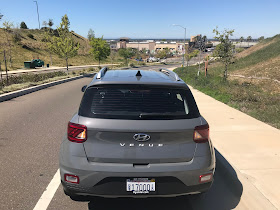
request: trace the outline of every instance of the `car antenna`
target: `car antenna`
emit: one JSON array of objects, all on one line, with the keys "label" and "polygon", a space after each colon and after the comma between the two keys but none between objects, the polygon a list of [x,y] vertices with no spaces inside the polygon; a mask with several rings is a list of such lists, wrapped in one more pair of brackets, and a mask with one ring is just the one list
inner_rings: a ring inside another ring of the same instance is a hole
[{"label": "car antenna", "polygon": [[136,75],[136,76],[140,76],[141,77],[142,76],[140,71],[139,69]]}]

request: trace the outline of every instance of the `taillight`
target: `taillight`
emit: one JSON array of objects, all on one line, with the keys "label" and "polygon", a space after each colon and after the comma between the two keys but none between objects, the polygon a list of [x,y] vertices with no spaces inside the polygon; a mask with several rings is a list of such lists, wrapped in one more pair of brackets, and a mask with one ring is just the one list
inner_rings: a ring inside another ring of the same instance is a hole
[{"label": "taillight", "polygon": [[68,136],[68,140],[73,142],[80,143],[81,143],[87,140],[87,127],[83,125],[73,123],[69,122],[68,124],[68,128],[67,132]]},{"label": "taillight", "polygon": [[207,123],[206,125],[196,126],[194,130],[193,137],[194,142],[199,143],[204,143],[208,141],[209,137],[209,126]]}]

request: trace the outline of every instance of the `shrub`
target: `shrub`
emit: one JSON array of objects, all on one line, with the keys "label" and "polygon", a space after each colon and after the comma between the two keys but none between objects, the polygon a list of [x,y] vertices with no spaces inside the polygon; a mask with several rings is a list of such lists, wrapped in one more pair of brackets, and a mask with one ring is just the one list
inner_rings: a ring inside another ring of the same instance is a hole
[{"label": "shrub", "polygon": [[21,42],[21,35],[18,33],[14,33],[13,38],[13,42],[17,44]]},{"label": "shrub", "polygon": [[25,22],[21,22],[20,27],[22,29],[28,29],[28,28]]},{"label": "shrub", "polygon": [[133,68],[134,67],[136,66],[132,63],[130,63],[129,66]]},{"label": "shrub", "polygon": [[28,37],[35,40],[34,35],[29,33],[30,34],[27,34]]},{"label": "shrub", "polygon": [[245,48],[236,48],[236,52],[239,53],[245,50],[243,49]]},{"label": "shrub", "polygon": [[43,42],[48,42],[48,39],[45,37],[44,37],[40,40]]},{"label": "shrub", "polygon": [[[52,72],[39,74],[35,74],[31,73],[19,75],[18,76],[10,75],[9,78],[9,85],[16,84],[18,84],[30,82],[37,82],[45,80],[49,78],[51,78],[60,76],[64,76],[68,75],[64,72],[60,71],[56,72]],[[7,86],[6,81],[7,80],[3,80],[3,86]]]}]

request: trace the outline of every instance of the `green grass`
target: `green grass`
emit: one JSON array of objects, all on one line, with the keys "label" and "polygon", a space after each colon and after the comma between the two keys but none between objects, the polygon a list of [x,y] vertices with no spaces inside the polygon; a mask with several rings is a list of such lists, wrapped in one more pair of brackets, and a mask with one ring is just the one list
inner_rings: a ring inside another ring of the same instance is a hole
[{"label": "green grass", "polygon": [[209,72],[208,76],[206,77],[203,75],[197,76],[198,66],[191,66],[187,68],[178,68],[174,70],[187,84],[216,99],[251,116],[275,127],[280,129],[280,117],[279,119],[280,111],[280,93],[273,93],[266,91],[262,88],[258,86],[251,83],[241,82],[237,80],[229,81],[224,81],[218,72],[218,68],[214,71]]}]

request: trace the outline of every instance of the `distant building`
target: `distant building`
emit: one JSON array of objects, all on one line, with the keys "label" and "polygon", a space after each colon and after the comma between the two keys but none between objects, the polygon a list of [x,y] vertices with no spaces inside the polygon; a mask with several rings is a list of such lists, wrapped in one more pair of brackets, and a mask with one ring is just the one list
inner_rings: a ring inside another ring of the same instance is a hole
[{"label": "distant building", "polygon": [[190,42],[196,42],[197,41],[197,37],[201,37],[201,34],[199,34],[195,36],[191,36]]},{"label": "distant building", "polygon": [[117,49],[124,48],[126,48],[126,44],[129,40],[129,38],[127,37],[121,37],[119,42],[117,44]]},{"label": "distant building", "polygon": [[[184,49],[183,45],[185,44],[181,43],[177,43],[173,41],[168,43],[167,41],[159,41],[155,42],[154,40],[148,40],[140,42],[129,42],[129,38],[123,37],[121,37],[119,41],[118,43],[117,41],[117,49],[124,48],[132,48],[140,50],[147,49],[145,50],[149,50],[149,52],[154,53],[159,50],[162,50],[167,48],[171,51],[169,52],[175,53],[182,54]],[[187,47],[188,43],[185,43],[186,47]]]}]

